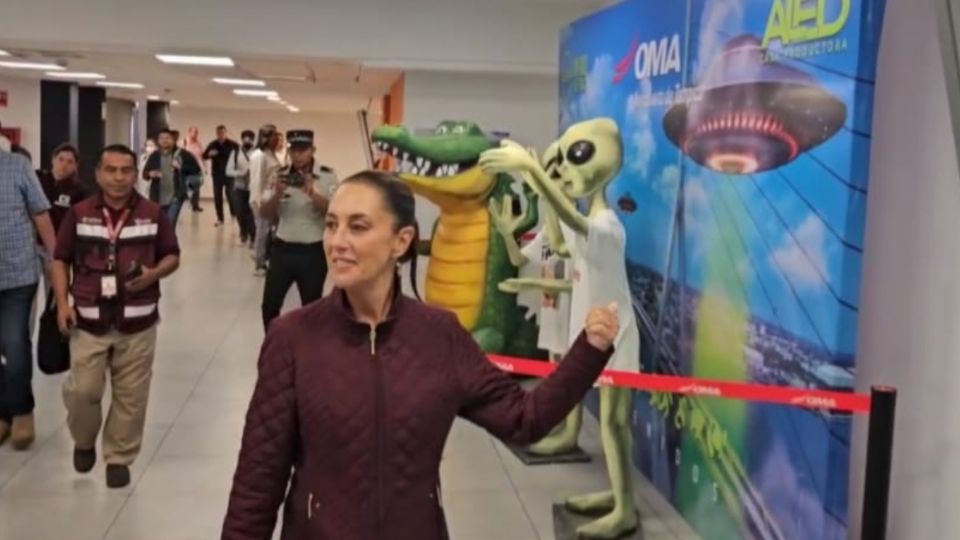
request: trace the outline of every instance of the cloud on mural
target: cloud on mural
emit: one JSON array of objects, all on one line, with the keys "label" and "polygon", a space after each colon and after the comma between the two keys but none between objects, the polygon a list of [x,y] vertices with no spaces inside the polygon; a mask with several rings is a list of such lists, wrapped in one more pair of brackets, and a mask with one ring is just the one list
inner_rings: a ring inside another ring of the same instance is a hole
[{"label": "cloud on mural", "polygon": [[792,234],[784,234],[781,244],[770,256],[770,264],[796,288],[819,291],[827,288],[823,276],[826,276],[826,229],[821,220],[811,213]]},{"label": "cloud on mural", "polygon": [[743,33],[745,29],[744,1],[740,0],[707,0],[704,7],[701,23],[697,53],[693,72],[697,81],[702,80],[705,71],[709,66],[714,56],[719,53],[724,43],[731,38]]},{"label": "cloud on mural", "polygon": [[610,115],[607,109],[609,101],[608,95],[609,91],[609,82],[613,77],[615,72],[613,56],[603,55],[595,59],[587,76],[585,92],[572,101],[562,111],[564,124],[568,124],[574,121]]},{"label": "cloud on mural", "polygon": [[628,98],[626,108],[626,115],[627,131],[630,135],[626,150],[627,165],[629,169],[640,173],[644,177],[648,176],[650,163],[656,153],[656,141],[652,129],[651,109],[647,104],[652,93],[652,85],[650,79],[644,79],[640,84],[639,90]]}]

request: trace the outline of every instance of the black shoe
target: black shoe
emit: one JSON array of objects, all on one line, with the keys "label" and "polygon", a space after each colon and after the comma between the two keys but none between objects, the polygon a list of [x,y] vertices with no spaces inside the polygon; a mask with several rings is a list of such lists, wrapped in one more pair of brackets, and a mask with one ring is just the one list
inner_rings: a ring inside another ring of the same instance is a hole
[{"label": "black shoe", "polygon": [[124,465],[118,465],[108,464],[106,471],[106,483],[109,488],[123,488],[130,484],[130,472],[128,467]]},{"label": "black shoe", "polygon": [[87,473],[92,470],[96,462],[96,449],[85,450],[75,447],[73,455],[73,462],[75,470],[80,473]]}]

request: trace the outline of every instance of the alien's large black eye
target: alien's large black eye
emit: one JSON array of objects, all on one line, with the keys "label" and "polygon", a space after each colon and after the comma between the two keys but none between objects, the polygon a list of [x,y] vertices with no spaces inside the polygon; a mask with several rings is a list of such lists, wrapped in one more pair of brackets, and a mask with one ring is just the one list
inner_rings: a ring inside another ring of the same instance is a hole
[{"label": "alien's large black eye", "polygon": [[567,153],[567,159],[572,163],[576,165],[582,165],[590,161],[595,154],[596,149],[593,143],[589,141],[578,141],[570,147]]}]

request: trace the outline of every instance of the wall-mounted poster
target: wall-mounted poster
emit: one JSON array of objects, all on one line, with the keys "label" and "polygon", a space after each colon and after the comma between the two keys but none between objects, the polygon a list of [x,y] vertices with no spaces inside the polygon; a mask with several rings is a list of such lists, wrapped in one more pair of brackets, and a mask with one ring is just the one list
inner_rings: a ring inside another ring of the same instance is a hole
[{"label": "wall-mounted poster", "polygon": [[[561,128],[589,118],[611,117],[621,125],[625,158],[623,170],[606,193],[627,230],[627,267],[643,342],[641,364],[646,372],[819,389],[852,389],[854,379],[874,81],[883,0],[629,0],[572,24],[561,37]],[[843,539],[847,535],[851,418],[844,414],[699,397],[638,394],[633,421],[636,464],[704,539]]]}]

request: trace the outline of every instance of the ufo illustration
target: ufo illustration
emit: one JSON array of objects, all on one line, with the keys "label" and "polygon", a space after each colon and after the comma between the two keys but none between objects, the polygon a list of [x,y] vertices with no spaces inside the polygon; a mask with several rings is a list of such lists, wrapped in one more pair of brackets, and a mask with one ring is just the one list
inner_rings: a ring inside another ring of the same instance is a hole
[{"label": "ufo illustration", "polygon": [[778,62],[765,62],[760,40],[752,35],[743,35],[728,41],[722,51],[709,67],[703,80],[693,91],[694,99],[674,104],[664,117],[663,127],[670,140],[692,159],[703,166],[725,174],[744,175],[774,169],[789,163],[805,152],[828,140],[845,124],[847,112],[846,105],[821,87],[813,77],[802,71]]}]

